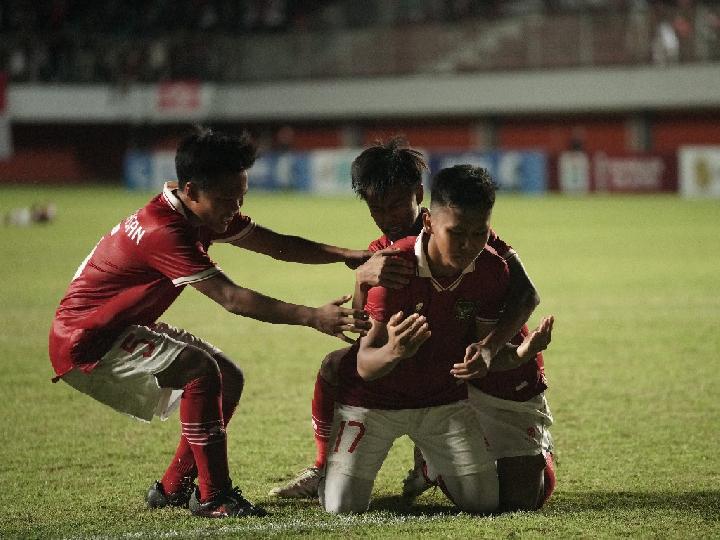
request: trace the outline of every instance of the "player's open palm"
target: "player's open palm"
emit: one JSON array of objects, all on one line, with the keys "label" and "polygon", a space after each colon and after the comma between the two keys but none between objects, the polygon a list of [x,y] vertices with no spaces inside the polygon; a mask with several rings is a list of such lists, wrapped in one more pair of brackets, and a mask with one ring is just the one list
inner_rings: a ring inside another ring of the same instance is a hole
[{"label": "player's open palm", "polygon": [[528,335],[518,347],[517,354],[519,358],[529,358],[533,357],[538,353],[546,349],[551,341],[551,337],[554,321],[554,315],[543,317],[537,328]]},{"label": "player's open palm", "polygon": [[424,316],[415,313],[405,318],[402,312],[398,312],[391,317],[387,323],[388,343],[392,350],[394,356],[401,358],[408,358],[414,356],[422,345],[431,335],[427,321]]},{"label": "player's open palm", "polygon": [[465,356],[462,363],[454,364],[451,373],[454,377],[465,380],[475,378],[481,378],[487,375],[492,357],[489,349],[480,343],[471,343],[466,349]]},{"label": "player's open palm", "polygon": [[353,343],[352,339],[346,336],[343,332],[349,332],[363,335],[372,327],[367,315],[364,311],[341,307],[351,299],[353,295],[346,295],[336,299],[329,303],[316,309],[315,314],[311,326],[320,332],[337,337],[348,343]]}]

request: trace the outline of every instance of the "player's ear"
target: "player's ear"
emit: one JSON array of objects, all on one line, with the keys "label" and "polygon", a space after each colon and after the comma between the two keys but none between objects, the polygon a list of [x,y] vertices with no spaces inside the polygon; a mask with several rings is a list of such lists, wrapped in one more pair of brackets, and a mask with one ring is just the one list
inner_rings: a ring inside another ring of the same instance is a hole
[{"label": "player's ear", "polygon": [[424,232],[428,234],[432,234],[432,226],[431,215],[429,211],[426,212],[422,214],[423,224],[423,228]]},{"label": "player's ear", "polygon": [[194,202],[197,202],[199,198],[199,187],[196,183],[190,180],[184,184],[183,188],[183,192],[188,198]]},{"label": "player's ear", "polygon": [[419,206],[422,203],[424,195],[424,189],[422,184],[420,184],[416,190],[415,194],[416,202]]}]

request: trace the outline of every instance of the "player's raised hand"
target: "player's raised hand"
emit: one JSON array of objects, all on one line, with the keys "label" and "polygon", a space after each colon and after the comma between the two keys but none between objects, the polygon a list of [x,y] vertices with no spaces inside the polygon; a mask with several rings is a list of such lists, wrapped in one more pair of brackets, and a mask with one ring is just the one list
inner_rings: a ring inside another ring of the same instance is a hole
[{"label": "player's raised hand", "polygon": [[397,256],[398,250],[391,247],[376,252],[364,263],[357,268],[356,273],[356,278],[357,282],[366,287],[382,286],[392,289],[397,289],[406,286],[409,282],[409,278],[415,273],[415,266],[413,262],[402,257]]},{"label": "player's raised hand", "polygon": [[529,358],[533,357],[538,353],[546,349],[551,341],[551,336],[554,323],[554,316],[550,315],[543,318],[537,328],[528,335],[518,347],[517,354],[519,358]]},{"label": "player's raised hand", "polygon": [[391,317],[387,323],[388,343],[393,352],[393,356],[401,358],[408,358],[416,354],[418,350],[422,345],[431,335],[427,321],[424,316],[414,313],[405,318],[402,312],[398,312]]},{"label": "player's raised hand", "polygon": [[475,378],[482,378],[488,373],[492,356],[490,349],[484,346],[480,343],[471,343],[466,349],[465,356],[462,363],[458,363],[454,364],[451,373],[454,377],[464,380]]},{"label": "player's raised hand", "polygon": [[311,322],[311,326],[320,332],[337,337],[348,343],[353,343],[353,340],[342,332],[349,332],[363,335],[371,328],[371,324],[366,313],[364,311],[341,307],[351,299],[353,295],[344,295],[323,306],[315,309],[315,316]]}]

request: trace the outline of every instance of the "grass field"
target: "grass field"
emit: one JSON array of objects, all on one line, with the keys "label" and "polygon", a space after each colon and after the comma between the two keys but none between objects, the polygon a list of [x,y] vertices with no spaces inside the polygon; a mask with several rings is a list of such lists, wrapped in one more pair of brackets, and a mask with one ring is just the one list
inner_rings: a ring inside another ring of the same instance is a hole
[{"label": "grass field", "polygon": [[[406,439],[396,443],[377,480],[370,513],[354,517],[326,516],[314,501],[278,503],[265,496],[276,482],[309,464],[314,452],[309,411],[315,372],[323,356],[342,342],[303,328],[266,325],[229,315],[189,288],[163,319],[216,343],[241,364],[247,376],[246,392],[228,433],[231,471],[248,498],[266,505],[272,516],[260,519],[210,521],[193,518],[182,510],[146,511],[142,498],[150,482],[161,476],[180,434],[177,419],[145,425],[123,417],[61,384],[51,385],[46,336],[54,310],[73,272],[100,236],[150,196],[99,187],[33,190],[0,188],[0,211],[45,199],[58,204],[58,220],[51,225],[22,228],[0,227],[3,265],[0,286],[1,416],[4,422],[0,467],[0,537],[137,538],[316,536],[487,538],[603,537],[720,538],[720,201],[684,201],[674,197],[521,198],[500,194],[494,215],[495,229],[517,249],[539,288],[543,300],[531,323],[542,314],[556,314],[554,340],[546,357],[550,402],[557,422],[553,429],[559,457],[557,493],[543,511],[477,518],[457,513],[438,491],[425,494],[410,511],[399,506],[399,487],[410,462],[410,445]],[[362,248],[377,235],[363,204],[355,199],[320,199],[287,195],[272,196],[250,192],[244,211],[268,227],[342,245]],[[344,266],[309,267],[293,266],[220,245],[210,253],[237,282],[284,299],[316,306],[351,290],[352,276]]]}]

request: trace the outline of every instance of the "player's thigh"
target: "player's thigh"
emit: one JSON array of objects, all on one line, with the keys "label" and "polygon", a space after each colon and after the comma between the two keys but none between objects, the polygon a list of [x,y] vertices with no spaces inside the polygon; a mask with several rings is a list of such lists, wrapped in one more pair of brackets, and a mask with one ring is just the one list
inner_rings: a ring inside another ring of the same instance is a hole
[{"label": "player's thigh", "polygon": [[330,440],[325,477],[321,483],[322,502],[325,509],[332,512],[360,512],[366,510],[375,478],[395,439],[404,434],[407,423],[405,411],[384,411],[341,405],[336,408]]},{"label": "player's thigh", "polygon": [[494,457],[491,455],[482,430],[467,401],[419,410],[419,421],[414,425],[410,435],[427,460],[429,476],[442,476],[451,498],[462,510],[485,513],[495,510],[498,503],[498,484]]},{"label": "player's thigh", "polygon": [[513,511],[518,510],[535,510],[539,508],[543,499],[544,487],[544,470],[546,465],[545,458],[542,454],[502,458],[497,460],[497,465],[500,493],[500,503],[503,510]]},{"label": "player's thigh", "polygon": [[187,331],[162,322],[158,322],[150,326],[152,330],[169,336],[179,341],[187,344],[206,353],[214,359],[220,371],[223,382],[223,395],[239,399],[244,386],[244,376],[239,366],[228,357],[219,348]]},{"label": "player's thigh", "polygon": [[347,347],[328,353],[321,363],[319,372],[325,381],[332,385],[337,385],[339,382],[339,375],[340,365],[343,357],[351,351],[351,347]]},{"label": "player's thigh", "polygon": [[94,370],[87,374],[75,369],[61,378],[71,386],[118,411],[148,421],[155,415],[165,418],[177,404],[182,392],[171,388],[164,387],[158,382],[157,375],[168,369],[186,351],[187,345],[167,335],[156,332],[144,326],[130,326],[122,333],[110,349],[102,358]]}]

